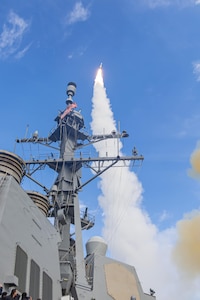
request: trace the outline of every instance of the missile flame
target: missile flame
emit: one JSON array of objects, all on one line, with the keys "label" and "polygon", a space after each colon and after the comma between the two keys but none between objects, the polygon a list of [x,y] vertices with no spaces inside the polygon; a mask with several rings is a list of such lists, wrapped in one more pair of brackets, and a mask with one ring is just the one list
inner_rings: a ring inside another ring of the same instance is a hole
[{"label": "missile flame", "polygon": [[102,86],[103,87],[104,86],[103,77],[102,63],[101,63],[99,68],[97,72],[97,74],[95,80],[95,85],[98,84]]}]

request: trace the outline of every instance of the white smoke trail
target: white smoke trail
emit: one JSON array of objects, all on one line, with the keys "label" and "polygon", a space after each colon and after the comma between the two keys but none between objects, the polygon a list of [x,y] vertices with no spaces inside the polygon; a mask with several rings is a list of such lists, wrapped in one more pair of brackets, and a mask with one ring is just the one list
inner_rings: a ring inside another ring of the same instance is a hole
[{"label": "white smoke trail", "polygon": [[[157,228],[151,221],[146,211],[143,210],[141,205],[142,199],[142,186],[136,175],[127,168],[116,168],[110,169],[102,175],[100,180],[101,194],[98,199],[104,215],[104,222],[103,235],[108,244],[108,246],[113,258],[135,266],[145,292],[148,292],[150,287],[156,290],[156,295],[158,300],[176,300],[180,298],[184,300],[188,299],[195,300],[199,299],[196,282],[190,282],[190,287],[183,277],[180,278],[171,259],[171,254],[174,242],[176,238],[176,230],[172,228],[160,233]],[[101,67],[98,71],[93,90],[93,98],[92,121],[91,125],[93,134],[109,133],[116,129],[116,123],[111,108],[110,102],[107,96],[103,81],[102,70]],[[117,144],[116,140],[112,139],[106,141],[94,144],[97,152],[104,156],[106,154],[110,156],[117,155],[122,148],[122,143]],[[184,288],[187,284],[187,289]]]}]

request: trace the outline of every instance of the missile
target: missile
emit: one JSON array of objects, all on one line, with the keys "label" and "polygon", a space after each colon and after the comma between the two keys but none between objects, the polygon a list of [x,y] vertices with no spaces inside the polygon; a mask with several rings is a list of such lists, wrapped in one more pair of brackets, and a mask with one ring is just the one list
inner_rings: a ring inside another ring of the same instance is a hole
[{"label": "missile", "polygon": [[102,69],[102,62],[99,67],[99,69]]}]

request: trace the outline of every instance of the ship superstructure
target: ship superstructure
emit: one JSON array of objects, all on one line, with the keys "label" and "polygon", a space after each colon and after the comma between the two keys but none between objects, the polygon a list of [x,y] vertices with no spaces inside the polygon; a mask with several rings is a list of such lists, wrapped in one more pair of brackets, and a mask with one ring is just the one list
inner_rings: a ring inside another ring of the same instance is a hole
[{"label": "ship superstructure", "polygon": [[[40,297],[44,300],[71,299],[96,300],[100,299],[109,300],[146,300],[155,299],[154,293],[144,294],[134,267],[125,264],[106,257],[107,245],[101,237],[92,237],[86,244],[87,255],[84,257],[82,237],[82,230],[92,228],[95,220],[89,215],[87,207],[81,216],[78,193],[84,186],[121,161],[143,162],[143,157],[134,150],[131,156],[101,157],[97,156],[91,157],[84,157],[81,151],[77,152],[88,145],[107,139],[119,139],[129,137],[126,131],[95,135],[89,135],[84,130],[84,119],[80,112],[76,110],[77,104],[72,100],[76,90],[76,83],[70,82],[67,87],[66,109],[59,114],[55,120],[57,124],[55,129],[46,137],[40,137],[36,131],[31,138],[17,139],[17,143],[38,143],[48,147],[58,148],[59,157],[54,156],[43,159],[30,159],[25,161],[15,154],[2,150],[0,154],[0,224],[0,238],[6,241],[0,246],[0,280],[4,285],[5,290],[16,285],[21,293],[25,291],[32,296],[34,300]],[[39,170],[46,166],[55,171],[57,175],[49,190],[31,176]],[[23,176],[27,177],[42,186],[46,194],[44,195],[34,191],[24,191],[19,185]],[[93,172],[90,179],[85,182],[81,180],[83,166],[91,168]],[[54,218],[54,226],[46,218],[50,216]],[[72,225],[75,229],[75,239],[71,233]],[[5,254],[4,263],[1,258]]]}]

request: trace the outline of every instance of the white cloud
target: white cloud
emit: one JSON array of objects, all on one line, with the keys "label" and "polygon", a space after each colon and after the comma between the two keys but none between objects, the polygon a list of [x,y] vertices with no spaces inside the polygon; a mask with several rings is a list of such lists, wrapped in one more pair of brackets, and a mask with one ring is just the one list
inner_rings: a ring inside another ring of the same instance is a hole
[{"label": "white cloud", "polygon": [[88,18],[90,14],[89,10],[83,6],[82,2],[77,2],[74,7],[70,14],[69,14],[67,18],[67,22],[68,24],[72,24],[77,22],[86,21]]},{"label": "white cloud", "polygon": [[[0,35],[0,59],[4,59],[14,54],[19,50],[23,36],[27,29],[28,29],[29,25],[26,21],[13,12],[10,12],[8,16],[7,22],[8,23],[3,25],[3,30],[1,34]],[[29,49],[26,49],[28,46],[25,49],[27,50]]]},{"label": "white cloud", "polygon": [[193,73],[196,75],[197,81],[200,81],[200,61],[197,61],[193,63]]},{"label": "white cloud", "polygon": [[148,0],[146,1],[148,5],[152,8],[160,6],[166,6],[170,5],[171,1],[169,0]]},{"label": "white cloud", "polygon": [[165,210],[164,210],[159,217],[159,222],[163,222],[171,218],[171,214]]},{"label": "white cloud", "polygon": [[69,53],[67,57],[69,58],[67,59],[71,59],[75,57],[79,57],[83,56],[85,52],[87,49],[87,47],[86,46],[82,46],[78,48],[73,51],[74,52]]},{"label": "white cloud", "polygon": [[143,0],[143,4],[148,5],[150,8],[163,7],[174,5],[177,5],[182,7],[189,6],[198,5],[200,4],[200,0]]},{"label": "white cloud", "polygon": [[24,48],[18,52],[15,56],[16,59],[21,59],[29,49],[31,45],[31,43],[29,44]]}]

